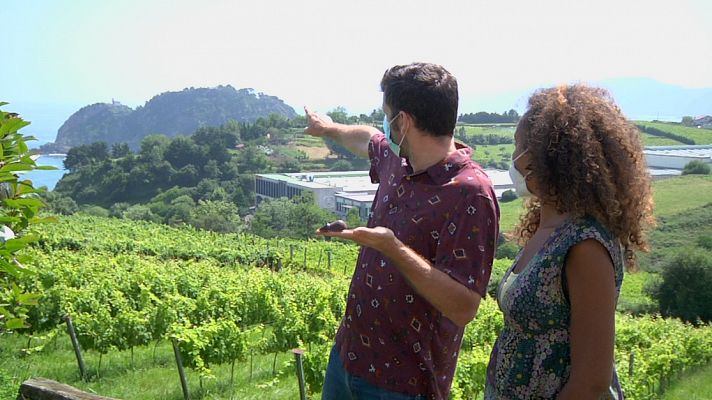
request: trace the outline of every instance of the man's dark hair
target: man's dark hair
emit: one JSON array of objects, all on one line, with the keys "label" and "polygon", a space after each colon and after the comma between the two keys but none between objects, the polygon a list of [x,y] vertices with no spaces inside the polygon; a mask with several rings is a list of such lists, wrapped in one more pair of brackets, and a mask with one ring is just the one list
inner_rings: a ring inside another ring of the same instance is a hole
[{"label": "man's dark hair", "polygon": [[425,63],[413,63],[408,65],[400,65],[392,67],[385,72],[381,82],[381,89],[384,94],[384,102],[392,109],[394,114],[400,111],[406,112],[412,115],[418,128],[429,133],[434,136],[452,136],[456,125],[458,104],[458,91],[456,78],[440,65]]}]

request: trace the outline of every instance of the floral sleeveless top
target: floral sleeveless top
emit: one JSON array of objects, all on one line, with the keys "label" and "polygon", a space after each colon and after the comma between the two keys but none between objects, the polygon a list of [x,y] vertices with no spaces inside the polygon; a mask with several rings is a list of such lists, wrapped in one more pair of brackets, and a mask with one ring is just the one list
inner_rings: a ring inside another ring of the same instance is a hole
[{"label": "floral sleeveless top", "polygon": [[[593,218],[582,218],[577,220],[570,220],[557,227],[539,251],[521,271],[501,299],[499,306],[504,315],[504,327],[493,348],[487,370],[487,380],[484,399],[554,399],[568,380],[571,368],[569,334],[571,311],[565,287],[564,264],[569,249],[576,244],[587,239],[597,240],[608,250],[615,269],[616,303],[623,279],[624,256],[620,242]],[[614,367],[614,374],[609,390],[609,399],[623,399],[622,393]],[[513,265],[504,275],[502,282],[506,281],[522,255],[520,251]]]}]

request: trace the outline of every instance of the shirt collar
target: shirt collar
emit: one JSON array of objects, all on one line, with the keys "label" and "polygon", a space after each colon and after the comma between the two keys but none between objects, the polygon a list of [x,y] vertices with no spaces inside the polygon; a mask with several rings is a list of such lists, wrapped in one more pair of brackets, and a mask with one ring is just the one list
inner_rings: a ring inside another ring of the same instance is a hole
[{"label": "shirt collar", "polygon": [[413,173],[412,168],[409,163],[406,166],[407,176],[412,177],[418,176],[422,174],[426,174],[437,184],[443,184],[455,177],[460,170],[471,161],[472,149],[467,146],[457,142],[455,142],[456,151],[446,157],[446,158],[431,166],[424,171]]}]

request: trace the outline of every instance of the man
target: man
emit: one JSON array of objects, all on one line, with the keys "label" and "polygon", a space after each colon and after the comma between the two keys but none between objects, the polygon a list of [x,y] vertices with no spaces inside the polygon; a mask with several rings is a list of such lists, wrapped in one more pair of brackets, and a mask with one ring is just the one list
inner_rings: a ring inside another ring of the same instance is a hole
[{"label": "man", "polygon": [[371,163],[370,175],[373,183],[380,183],[367,227],[321,234],[349,239],[363,246],[352,278],[345,315],[340,325],[327,369],[322,398],[332,400],[367,399],[446,399],[449,393],[465,325],[475,317],[480,300],[485,294],[491,270],[498,231],[499,208],[490,180],[478,165],[471,160],[471,149],[454,142],[453,137],[457,116],[458,94],[456,79],[442,67],[434,64],[415,63],[386,70],[382,82],[385,135],[373,127],[335,124],[306,109],[308,125],[304,132],[314,136],[331,138],[359,156],[369,156]]}]

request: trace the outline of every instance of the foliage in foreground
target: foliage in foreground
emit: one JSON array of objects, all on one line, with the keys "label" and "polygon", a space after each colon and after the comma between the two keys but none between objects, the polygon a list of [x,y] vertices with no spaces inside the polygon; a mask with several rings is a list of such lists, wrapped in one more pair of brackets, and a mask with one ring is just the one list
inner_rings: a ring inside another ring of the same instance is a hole
[{"label": "foliage in foreground", "polygon": [[[30,307],[36,305],[39,295],[17,285],[21,280],[32,274],[31,259],[21,252],[29,244],[37,240],[32,228],[36,224],[49,221],[38,216],[39,210],[45,205],[37,196],[43,191],[34,188],[30,180],[22,179],[20,173],[41,169],[54,169],[50,167],[40,167],[36,165],[25,142],[35,138],[23,135],[17,131],[30,124],[16,114],[0,111],[0,262],[0,336],[6,331],[27,328],[26,320]],[[0,102],[0,107],[8,104]]]},{"label": "foliage in foreground", "polygon": [[[345,304],[348,276],[357,255],[356,247],[333,242],[270,241],[245,235],[223,235],[189,229],[176,229],[162,225],[92,217],[74,216],[59,224],[48,226],[48,235],[30,251],[44,267],[40,273],[23,281],[22,286],[43,293],[44,301],[31,313],[32,333],[49,332],[61,325],[61,315],[72,314],[83,349],[102,354],[154,343],[172,337],[179,341],[186,366],[194,368],[202,376],[211,376],[213,366],[242,361],[246,356],[245,349],[254,349],[263,354],[278,354],[295,347],[308,348],[304,366],[311,393],[319,391],[331,343]],[[653,399],[661,385],[683,370],[709,362],[712,357],[712,328],[705,326],[697,328],[677,320],[654,317],[633,317],[617,314],[616,364],[628,399]],[[485,298],[475,321],[467,327],[453,389],[452,399],[472,398],[482,391],[489,352],[502,325],[502,316],[494,300]],[[327,251],[332,252],[334,267],[326,268]],[[498,270],[506,268],[507,260],[498,261]],[[303,248],[309,255],[307,262],[302,261]],[[283,268],[263,268],[276,263]],[[634,360],[630,375],[631,354]]]}]

